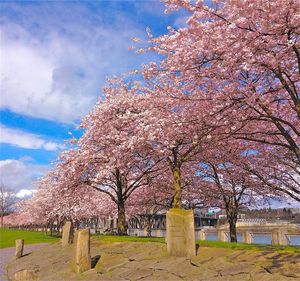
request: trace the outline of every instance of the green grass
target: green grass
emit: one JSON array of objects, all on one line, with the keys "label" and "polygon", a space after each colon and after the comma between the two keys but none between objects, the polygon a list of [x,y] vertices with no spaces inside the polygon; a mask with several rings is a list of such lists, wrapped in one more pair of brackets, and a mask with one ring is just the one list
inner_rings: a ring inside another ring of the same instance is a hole
[{"label": "green grass", "polygon": [[255,244],[235,243],[224,242],[218,241],[210,241],[206,240],[204,241],[197,241],[196,243],[200,246],[207,247],[226,248],[236,250],[251,250],[262,251],[283,252],[296,253],[300,253],[300,247],[298,246],[285,246],[273,245]]},{"label": "green grass", "polygon": [[58,241],[58,238],[52,237],[42,232],[38,232],[22,230],[10,229],[4,228],[0,228],[0,249],[3,248],[14,247],[15,245],[15,240],[18,239],[24,239],[24,243],[26,244],[47,243]]},{"label": "green grass", "polygon": [[[25,239],[25,244],[46,243],[58,241],[58,238],[49,236],[42,232],[38,232],[12,229],[0,228],[0,248],[15,247],[15,239]],[[196,243],[201,246],[205,247],[209,247],[224,248],[235,250],[248,250],[282,252],[296,253],[300,253],[300,247],[292,246],[276,246],[270,245],[252,244],[236,243],[232,243],[217,241],[197,241]],[[128,236],[106,235],[93,235],[93,239],[104,242],[108,243],[119,242],[155,242],[164,243],[166,238],[162,237],[144,237]]]},{"label": "green grass", "polygon": [[144,237],[130,236],[126,236],[108,235],[95,235],[94,238],[100,241],[111,243],[118,242],[158,242],[163,243],[165,242],[165,238],[163,237]]},{"label": "green grass", "polygon": [[[300,247],[292,246],[278,246],[270,245],[256,244],[234,243],[225,242],[217,241],[211,241],[205,240],[207,241],[195,241],[199,246],[208,247],[225,248],[235,250],[251,250],[262,251],[283,252],[296,253],[300,253]],[[105,242],[109,243],[118,242],[155,242],[164,243],[166,238],[162,237],[140,237],[128,236],[106,235],[94,235],[94,239]]]}]

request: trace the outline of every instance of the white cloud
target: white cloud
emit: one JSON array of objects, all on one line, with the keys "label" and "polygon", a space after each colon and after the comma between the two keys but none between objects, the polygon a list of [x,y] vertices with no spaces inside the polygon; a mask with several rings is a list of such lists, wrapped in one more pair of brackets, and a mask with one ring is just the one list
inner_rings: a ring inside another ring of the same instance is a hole
[{"label": "white cloud", "polygon": [[43,149],[49,151],[54,151],[64,147],[63,146],[53,142],[49,142],[37,135],[29,133],[19,130],[9,128],[2,125],[0,125],[0,143],[4,143],[24,148],[31,149]]},{"label": "white cloud", "polygon": [[39,5],[25,6],[11,4],[10,9],[16,12],[20,17],[3,17],[1,30],[1,58],[0,66],[1,92],[0,107],[9,109],[14,112],[30,116],[63,122],[73,122],[86,113],[96,101],[107,76],[136,68],[144,59],[140,56],[128,51],[128,46],[132,45],[131,36],[145,37],[144,27],[139,29],[129,18],[125,18],[122,14],[112,16],[92,14],[82,6],[68,5],[68,14],[59,4],[47,9]]},{"label": "white cloud", "polygon": [[34,189],[30,190],[22,189],[18,192],[17,192],[16,196],[19,198],[25,198],[32,195],[36,190],[32,190]]},{"label": "white cloud", "polygon": [[34,189],[33,185],[33,181],[42,176],[49,168],[49,166],[43,165],[38,165],[27,161],[25,157],[17,160],[13,159],[8,159],[0,161],[0,174],[1,182],[10,188],[18,192],[22,190],[32,190]]}]

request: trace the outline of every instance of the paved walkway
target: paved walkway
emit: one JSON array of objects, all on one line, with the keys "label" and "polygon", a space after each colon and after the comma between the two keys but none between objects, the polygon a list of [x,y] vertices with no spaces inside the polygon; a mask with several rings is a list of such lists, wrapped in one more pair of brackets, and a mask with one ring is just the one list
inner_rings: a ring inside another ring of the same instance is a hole
[{"label": "paved walkway", "polygon": [[[6,265],[10,260],[14,259],[15,249],[15,247],[11,247],[13,248],[8,248],[0,249],[0,281],[6,281],[8,280],[6,276],[6,268],[5,270]],[[24,249],[23,253],[24,255],[28,254],[32,251],[37,249],[43,246],[49,244],[47,243],[40,243],[42,244],[38,244],[24,245]]]},{"label": "paved walkway", "polygon": [[[246,280],[261,281],[300,281],[300,253],[296,252],[265,250],[261,251],[247,250],[237,250],[224,248],[200,247],[197,256],[190,259],[168,256],[166,244],[154,242],[125,242],[107,243],[97,239],[91,239],[91,255],[96,263],[97,256],[97,264],[91,269],[81,274],[80,280],[125,281],[133,280],[140,281],[166,280],[177,281],[183,280],[198,281],[242,281]],[[16,272],[22,269],[36,270],[36,280],[45,281],[79,280],[76,274],[72,271],[70,264],[72,258],[74,246],[62,248],[60,243],[53,243],[33,252],[29,255],[9,263],[8,273],[10,278]]]}]

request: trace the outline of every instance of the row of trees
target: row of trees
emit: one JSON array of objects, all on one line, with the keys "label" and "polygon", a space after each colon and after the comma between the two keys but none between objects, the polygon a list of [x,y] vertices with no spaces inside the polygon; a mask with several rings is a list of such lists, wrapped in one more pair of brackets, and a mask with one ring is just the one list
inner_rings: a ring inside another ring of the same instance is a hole
[{"label": "row of trees", "polygon": [[176,208],[206,206],[225,207],[230,228],[231,241],[237,241],[235,225],[240,208],[250,206],[267,197],[281,196],[300,201],[300,98],[299,93],[300,67],[299,38],[300,30],[297,1],[289,0],[259,1],[215,1],[209,6],[200,1],[166,0],[167,7],[171,9],[185,9],[190,15],[186,27],[177,30],[170,28],[168,34],[155,38],[148,29],[149,47],[141,51],[155,51],[163,57],[159,64],[152,62],[130,76],[109,80],[103,91],[105,96],[83,120],[80,126],[85,132],[78,141],[73,138],[74,148],[61,154],[54,169],[41,180],[40,189],[32,201],[34,206],[43,201],[42,205],[57,209],[53,214],[73,218],[70,212],[75,209],[84,215],[88,213],[88,204],[92,204],[91,212],[107,213],[116,210],[119,234],[126,234],[125,218],[127,214],[139,213],[159,206]]},{"label": "row of trees", "polygon": [[4,216],[8,215],[9,213],[13,212],[15,204],[17,203],[17,198],[15,192],[3,183],[0,183],[0,227],[3,227],[4,225]]}]

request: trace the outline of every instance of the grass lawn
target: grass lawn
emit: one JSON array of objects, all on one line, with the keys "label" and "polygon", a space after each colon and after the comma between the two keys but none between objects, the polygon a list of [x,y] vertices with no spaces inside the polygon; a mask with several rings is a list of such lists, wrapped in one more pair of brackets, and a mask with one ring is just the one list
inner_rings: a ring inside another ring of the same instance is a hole
[{"label": "grass lawn", "polygon": [[163,237],[146,237],[130,236],[126,236],[108,235],[93,235],[94,239],[100,240],[101,241],[110,243],[117,242],[158,242],[163,243],[165,242],[165,238]]},{"label": "grass lawn", "polygon": [[[0,228],[0,248],[15,247],[15,239],[24,239],[26,244],[45,243],[54,242],[58,241],[58,238],[49,236],[42,232],[37,232],[31,231],[10,229],[4,228]],[[232,243],[217,241],[195,241],[200,246],[208,247],[225,248],[236,250],[245,250],[268,251],[285,252],[296,253],[300,253],[300,247],[292,246],[279,246],[256,244]],[[155,242],[164,243],[166,238],[162,237],[144,237],[128,236],[106,235],[92,235],[93,239],[109,243],[118,242]]]},{"label": "grass lawn", "polygon": [[237,250],[251,250],[262,251],[283,252],[296,253],[300,253],[300,247],[298,246],[285,246],[273,245],[255,244],[235,243],[224,242],[218,241],[211,241],[205,240],[207,241],[197,241],[196,243],[200,245],[201,246],[207,247],[226,248]]},{"label": "grass lawn", "polygon": [[[233,243],[217,241],[199,241],[199,240],[195,242],[200,246],[207,247],[226,248],[236,250],[247,250],[266,251],[270,251],[296,253],[300,253],[300,246],[277,246],[271,245],[255,244]],[[106,235],[94,235],[94,239],[100,240],[106,242],[157,242],[164,243],[166,238],[162,237],[142,237],[128,236]]]},{"label": "grass lawn", "polygon": [[0,250],[1,248],[14,247],[15,245],[15,240],[18,239],[24,239],[24,243],[26,244],[47,243],[58,241],[58,238],[52,237],[42,232],[38,232],[22,230],[9,229],[5,228],[0,228]]}]

